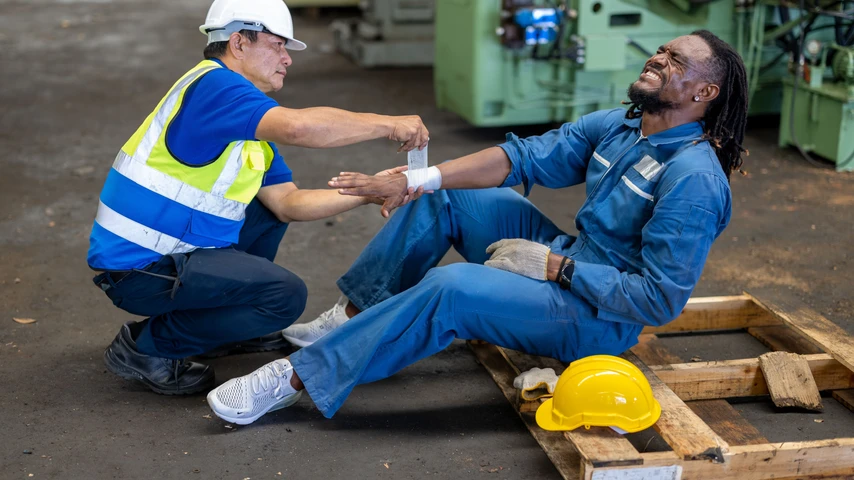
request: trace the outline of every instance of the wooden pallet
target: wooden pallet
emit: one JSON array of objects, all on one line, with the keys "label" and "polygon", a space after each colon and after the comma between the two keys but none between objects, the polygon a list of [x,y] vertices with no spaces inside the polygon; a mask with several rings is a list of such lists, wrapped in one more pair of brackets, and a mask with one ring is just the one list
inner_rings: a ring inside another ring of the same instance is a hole
[{"label": "wooden pallet", "polygon": [[568,432],[548,432],[537,427],[534,413],[540,402],[522,402],[512,382],[516,375],[533,367],[553,367],[558,374],[565,368],[563,364],[553,359],[532,356],[480,342],[468,342],[480,362],[487,369],[506,397],[515,407],[525,424],[564,478],[589,480],[634,479],[686,479],[743,480],[793,478],[854,478],[854,438],[770,443],[724,399],[767,395],[768,391],[757,358],[737,360],[685,363],[665,348],[657,334],[728,330],[745,330],[773,350],[787,351],[805,355],[819,390],[833,392],[833,397],[854,412],[854,339],[843,330],[816,312],[791,300],[773,300],[766,294],[756,296],[746,293],[739,296],[693,298],[677,320],[662,327],[644,329],[639,344],[623,355],[644,372],[662,408],[662,415],[653,428],[673,451],[642,453],[625,437],[607,428],[578,429]]}]

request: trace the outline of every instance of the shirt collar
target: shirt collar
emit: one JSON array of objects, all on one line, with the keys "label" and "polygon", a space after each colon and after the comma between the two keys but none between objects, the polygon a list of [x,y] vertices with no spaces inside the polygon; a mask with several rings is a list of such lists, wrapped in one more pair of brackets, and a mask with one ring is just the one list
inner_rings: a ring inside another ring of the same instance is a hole
[{"label": "shirt collar", "polygon": [[[680,125],[652,135],[646,138],[652,146],[657,146],[663,144],[668,144],[698,139],[703,135],[703,123],[698,121]],[[641,117],[630,119],[624,117],[623,123],[627,126],[640,131]]]},{"label": "shirt collar", "polygon": [[229,70],[227,66],[221,60],[217,58],[210,58],[209,60],[213,61],[218,64],[222,67],[228,70]]}]

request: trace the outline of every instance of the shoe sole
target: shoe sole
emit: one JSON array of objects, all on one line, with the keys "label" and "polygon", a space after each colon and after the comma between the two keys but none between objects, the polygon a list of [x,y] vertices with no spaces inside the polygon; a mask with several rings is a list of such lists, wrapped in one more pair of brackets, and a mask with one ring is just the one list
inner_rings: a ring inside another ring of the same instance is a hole
[{"label": "shoe sole", "polygon": [[307,342],[299,339],[295,337],[291,337],[283,334],[283,338],[284,338],[289,342],[294,345],[302,348],[307,347],[313,344],[315,342]]},{"label": "shoe sole", "polygon": [[141,383],[156,393],[164,395],[188,395],[198,393],[212,388],[215,384],[215,378],[213,374],[207,379],[203,379],[199,384],[178,389],[164,389],[158,386],[144,377],[141,373],[122,364],[111,355],[111,351],[108,347],[104,354],[104,362],[109,371],[126,380]]},{"label": "shoe sole", "polygon": [[215,389],[208,393],[206,398],[209,406],[216,416],[225,421],[239,425],[247,425],[252,423],[262,416],[270,412],[282,409],[290,406],[296,403],[302,397],[303,390],[298,391],[296,394],[289,396],[263,410],[257,414],[251,417],[246,417],[236,418],[230,417],[217,411],[217,407],[220,403],[216,396]]}]

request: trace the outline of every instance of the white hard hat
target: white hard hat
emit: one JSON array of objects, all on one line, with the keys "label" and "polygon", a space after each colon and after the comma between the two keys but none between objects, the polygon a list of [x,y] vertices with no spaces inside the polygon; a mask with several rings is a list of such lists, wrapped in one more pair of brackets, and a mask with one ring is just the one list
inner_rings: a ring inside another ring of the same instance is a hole
[{"label": "white hard hat", "polygon": [[294,38],[293,33],[293,21],[288,8],[282,0],[215,0],[209,9],[205,23],[198,29],[204,34],[208,36],[208,44],[221,41],[227,41],[232,33],[245,29],[274,34],[287,39],[286,48],[292,50],[302,50],[306,49],[306,44]]}]

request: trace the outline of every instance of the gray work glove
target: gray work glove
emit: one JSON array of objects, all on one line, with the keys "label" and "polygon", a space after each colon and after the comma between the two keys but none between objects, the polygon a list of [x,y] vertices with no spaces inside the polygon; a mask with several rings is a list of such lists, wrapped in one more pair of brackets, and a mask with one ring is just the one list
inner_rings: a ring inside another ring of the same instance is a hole
[{"label": "gray work glove", "polygon": [[539,398],[553,396],[558,377],[552,368],[532,368],[516,377],[513,382],[513,386],[520,391],[521,398],[528,401],[535,400]]},{"label": "gray work glove", "polygon": [[503,239],[492,244],[486,249],[486,253],[491,254],[490,259],[486,261],[485,265],[523,275],[536,280],[547,281],[546,272],[547,262],[550,251],[548,246],[524,239]]}]

